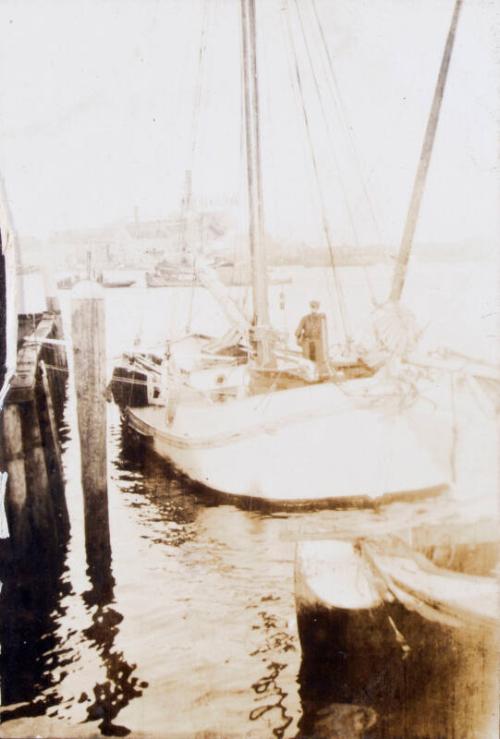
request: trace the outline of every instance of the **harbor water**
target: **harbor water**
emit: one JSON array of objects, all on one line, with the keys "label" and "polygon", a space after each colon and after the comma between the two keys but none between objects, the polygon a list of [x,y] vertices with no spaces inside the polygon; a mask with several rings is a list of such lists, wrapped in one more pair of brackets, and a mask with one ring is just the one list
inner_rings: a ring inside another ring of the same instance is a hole
[{"label": "harbor water", "polygon": [[[497,735],[494,663],[465,643],[459,667],[451,673],[446,658],[432,690],[425,670],[403,673],[388,666],[381,685],[367,684],[364,695],[347,698],[329,686],[321,662],[304,672],[294,604],[294,556],[296,540],[316,530],[364,530],[384,520],[405,523],[413,516],[431,516],[440,502],[431,500],[408,503],[397,502],[369,510],[336,509],[294,512],[265,510],[222,499],[190,484],[151,452],[139,446],[123,429],[117,406],[108,405],[109,498],[112,562],[90,578],[86,570],[79,450],[74,393],[70,375],[64,420],[64,462],[72,530],[65,558],[57,573],[34,569],[31,581],[13,584],[6,578],[2,601],[2,706],[0,736],[85,737],[96,736],[191,737],[430,737],[492,737]],[[492,361],[498,323],[494,317],[495,276],[487,264],[419,265],[407,296],[421,324],[429,323],[424,339],[431,348],[445,345]],[[142,346],[157,345],[190,323],[193,330],[217,333],[224,328],[224,318],[201,288],[147,289],[139,284],[131,289],[106,290],[108,366],[140,337]],[[298,270],[291,285],[272,286],[271,308],[277,328],[292,331],[311,298],[318,297],[329,316],[335,298],[322,270]],[[382,298],[387,282],[383,268],[346,270],[347,296],[352,295],[353,332],[358,340],[373,308],[367,278],[375,301]],[[340,317],[330,320],[330,339],[334,345]],[[67,315],[70,294],[60,294]]]}]

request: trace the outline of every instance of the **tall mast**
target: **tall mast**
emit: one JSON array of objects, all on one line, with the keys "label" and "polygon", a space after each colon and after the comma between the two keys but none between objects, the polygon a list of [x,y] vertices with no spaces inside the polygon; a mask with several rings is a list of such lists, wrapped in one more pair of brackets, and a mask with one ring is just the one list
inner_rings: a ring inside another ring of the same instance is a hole
[{"label": "tall mast", "polygon": [[398,260],[396,264],[390,296],[390,300],[396,301],[400,299],[404,287],[407,269],[426,179],[435,138],[444,91],[460,12],[463,0],[456,0],[455,6],[436,85],[434,96],[425,134],[409,207],[399,253]]},{"label": "tall mast", "polygon": [[185,259],[188,251],[188,245],[187,222],[190,222],[191,216],[192,186],[192,174],[190,170],[185,171],[185,188],[181,206],[182,216],[182,221],[181,246],[183,259]]},{"label": "tall mast", "polygon": [[244,105],[247,164],[247,178],[249,221],[249,237],[252,268],[252,277],[255,335],[257,347],[257,361],[260,366],[270,365],[273,358],[269,333],[269,318],[266,255],[263,239],[263,206],[260,153],[259,106],[256,37],[255,0],[241,0],[241,6]]}]

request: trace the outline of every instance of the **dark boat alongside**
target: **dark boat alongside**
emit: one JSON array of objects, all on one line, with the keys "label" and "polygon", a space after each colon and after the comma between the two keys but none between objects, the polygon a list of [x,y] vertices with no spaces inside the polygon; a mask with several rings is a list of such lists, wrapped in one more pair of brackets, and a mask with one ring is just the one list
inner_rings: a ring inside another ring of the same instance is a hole
[{"label": "dark boat alongside", "polygon": [[114,367],[110,386],[110,391],[115,403],[121,407],[140,407],[153,403],[160,395],[161,359],[156,354],[136,353],[124,353],[120,363]]},{"label": "dark boat alongside", "polygon": [[[400,735],[417,737],[429,736],[429,705],[447,706],[450,710],[441,716],[442,736],[490,736],[487,729],[475,734],[479,725],[489,726],[496,713],[498,642],[498,584],[495,572],[499,541],[490,522],[471,524],[468,538],[462,528],[442,527],[433,540],[428,531],[416,532],[413,548],[396,538],[310,541],[298,544],[295,573],[297,619],[302,652],[301,683],[307,687],[303,697],[306,705],[309,700],[369,706],[386,719],[392,730],[378,726],[376,736],[398,736],[399,724],[394,715],[400,713],[401,721],[410,722]],[[446,547],[443,529],[455,544]]]}]

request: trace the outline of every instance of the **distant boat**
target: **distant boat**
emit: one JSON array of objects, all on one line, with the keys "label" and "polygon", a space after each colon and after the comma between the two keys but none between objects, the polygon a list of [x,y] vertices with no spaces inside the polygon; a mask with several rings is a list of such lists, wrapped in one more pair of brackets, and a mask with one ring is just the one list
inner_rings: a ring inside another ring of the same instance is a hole
[{"label": "distant boat", "polygon": [[[202,285],[197,272],[196,265],[173,260],[162,260],[154,270],[146,273],[146,283],[148,287],[198,287]],[[221,283],[227,287],[248,286],[252,284],[251,264],[240,264],[227,261],[214,261],[211,265]],[[270,268],[268,282],[272,284],[290,284],[293,280],[289,273],[280,268]]]},{"label": "distant boat", "polygon": [[62,276],[58,279],[56,283],[58,289],[72,289],[75,284],[79,281],[79,277],[74,274],[70,274]]},{"label": "distant boat", "polygon": [[182,262],[163,260],[155,267],[154,271],[147,271],[145,277],[147,286],[155,288],[158,287],[192,287],[199,286],[200,283],[195,272],[192,267]]},{"label": "distant boat", "polygon": [[97,280],[104,288],[124,288],[129,287],[135,284],[136,280],[125,274],[123,274],[119,271],[107,271],[99,273]]},{"label": "distant boat", "polygon": [[[97,282],[104,287],[111,288],[120,288],[129,287],[135,284],[136,280],[118,272],[101,272],[97,277]],[[57,279],[57,285],[58,289],[72,289],[76,283],[83,279],[81,275],[73,273],[69,274],[63,275]]]},{"label": "distant boat", "polygon": [[129,287],[135,284],[135,280],[106,279],[102,281],[103,287],[112,288],[124,288]]},{"label": "distant boat", "polygon": [[[234,286],[248,286],[252,285],[252,265],[248,262],[223,262],[213,266],[220,281],[225,285],[229,287]],[[289,284],[292,282],[292,275],[287,271],[278,267],[269,267],[267,271],[267,283],[272,285]]]}]

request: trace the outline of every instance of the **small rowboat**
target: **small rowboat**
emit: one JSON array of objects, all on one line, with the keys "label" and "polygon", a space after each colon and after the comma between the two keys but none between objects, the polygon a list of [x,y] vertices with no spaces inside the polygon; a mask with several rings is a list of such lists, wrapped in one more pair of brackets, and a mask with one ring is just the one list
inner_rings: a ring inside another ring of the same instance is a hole
[{"label": "small rowboat", "polygon": [[[438,719],[445,735],[471,735],[484,720],[495,716],[498,686],[497,664],[499,613],[499,584],[494,572],[499,548],[494,518],[470,522],[468,527],[444,523],[434,528],[434,542],[431,527],[412,532],[413,547],[390,534],[376,538],[356,538],[352,536],[303,541],[297,544],[295,568],[295,590],[298,628],[302,648],[301,683],[328,696],[329,701],[370,705],[390,722],[410,721],[414,736],[425,736],[427,716],[433,705],[450,706]],[[455,700],[445,702],[451,694]]]}]

